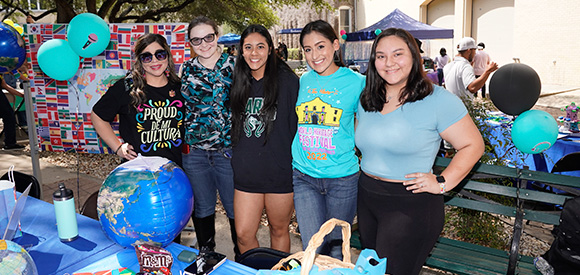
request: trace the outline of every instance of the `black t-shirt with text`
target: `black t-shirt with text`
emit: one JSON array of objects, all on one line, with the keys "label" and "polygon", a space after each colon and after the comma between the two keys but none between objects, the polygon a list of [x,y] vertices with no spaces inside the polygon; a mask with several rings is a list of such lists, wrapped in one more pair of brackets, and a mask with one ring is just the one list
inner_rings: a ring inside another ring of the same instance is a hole
[{"label": "black t-shirt with text", "polygon": [[104,121],[112,122],[119,113],[119,133],[124,142],[131,144],[136,152],[146,156],[161,156],[173,161],[182,166],[181,147],[183,143],[183,123],[184,115],[183,98],[180,92],[180,83],[169,83],[162,87],[145,86],[146,100],[136,108],[132,106],[130,93],[126,89],[122,79],[113,85],[93,107],[93,111]]}]

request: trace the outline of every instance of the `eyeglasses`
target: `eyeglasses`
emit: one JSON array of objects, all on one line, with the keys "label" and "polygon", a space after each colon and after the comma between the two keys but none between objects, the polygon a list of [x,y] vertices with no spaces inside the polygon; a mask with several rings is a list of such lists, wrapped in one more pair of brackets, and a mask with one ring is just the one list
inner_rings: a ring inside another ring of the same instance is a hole
[{"label": "eyeglasses", "polygon": [[206,42],[207,43],[213,42],[215,40],[216,34],[217,33],[211,33],[202,38],[194,37],[189,40],[192,44],[193,46],[197,46],[201,45],[202,41],[202,40]]},{"label": "eyeglasses", "polygon": [[166,59],[168,56],[168,54],[166,50],[161,49],[159,50],[158,50],[153,54],[149,52],[147,52],[140,54],[140,58],[143,63],[148,63],[152,62],[153,58],[153,55],[155,55],[155,57],[158,61],[162,61]]}]

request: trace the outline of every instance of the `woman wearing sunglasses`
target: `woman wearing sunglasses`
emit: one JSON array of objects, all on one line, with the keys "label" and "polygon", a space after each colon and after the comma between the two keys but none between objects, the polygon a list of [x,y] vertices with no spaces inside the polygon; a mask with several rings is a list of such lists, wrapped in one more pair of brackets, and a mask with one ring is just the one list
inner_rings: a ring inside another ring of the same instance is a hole
[{"label": "woman wearing sunglasses", "polygon": [[[180,92],[180,80],[176,73],[175,66],[170,54],[170,49],[164,37],[158,34],[147,34],[140,37],[137,41],[134,48],[134,58],[132,67],[125,77],[115,83],[94,106],[91,115],[92,122],[101,139],[119,156],[126,160],[132,160],[139,154],[146,156],[161,156],[182,165],[181,145],[183,144],[183,121],[184,117],[183,98]],[[114,120],[119,114],[119,131],[122,141],[116,136],[110,123]]]},{"label": "woman wearing sunglasses", "polygon": [[194,192],[194,208],[193,221],[200,250],[213,251],[215,247],[215,222],[216,190],[219,191],[220,198],[229,218],[232,240],[234,244],[234,253],[239,254],[235,229],[233,205],[234,190],[233,173],[230,161],[232,155],[230,131],[231,125],[231,112],[229,106],[230,89],[232,81],[232,74],[234,67],[234,57],[222,52],[217,43],[218,28],[215,22],[204,16],[193,18],[188,27],[189,40],[191,48],[197,56],[185,62],[182,67],[181,79],[182,83],[181,92],[185,99],[186,112],[185,125],[185,144],[183,154],[183,168],[188,176]]}]

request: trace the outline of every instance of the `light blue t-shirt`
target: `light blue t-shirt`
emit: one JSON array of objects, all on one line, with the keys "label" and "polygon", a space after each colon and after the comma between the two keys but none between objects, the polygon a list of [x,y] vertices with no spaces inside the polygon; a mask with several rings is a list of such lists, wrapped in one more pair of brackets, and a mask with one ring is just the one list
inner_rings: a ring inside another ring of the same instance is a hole
[{"label": "light blue t-shirt", "polygon": [[441,138],[439,134],[450,126],[457,122],[467,114],[467,110],[461,100],[455,95],[435,84],[433,93],[421,100],[404,104],[392,112],[384,115],[379,112],[365,112],[359,102],[358,113],[358,124],[355,137],[356,144],[362,154],[361,169],[366,173],[384,178],[399,180],[406,180],[404,176],[411,173],[420,172],[425,173],[431,171],[435,158],[440,146]]},{"label": "light blue t-shirt", "polygon": [[365,86],[365,77],[345,67],[340,67],[335,73],[329,76],[321,76],[314,71],[306,72],[300,79],[300,88],[296,106],[296,110],[298,118],[298,129],[292,144],[293,167],[312,177],[319,178],[337,178],[350,175],[359,171],[358,159],[355,155],[354,132],[354,117],[357,110],[360,94]]}]

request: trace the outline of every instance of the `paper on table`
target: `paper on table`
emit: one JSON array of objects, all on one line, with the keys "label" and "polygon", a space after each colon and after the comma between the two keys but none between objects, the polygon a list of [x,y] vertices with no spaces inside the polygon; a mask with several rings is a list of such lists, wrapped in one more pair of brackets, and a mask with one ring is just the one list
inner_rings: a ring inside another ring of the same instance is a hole
[{"label": "paper on table", "polygon": [[32,185],[32,182],[18,199],[9,220],[8,225],[4,234],[3,237],[4,240],[12,240],[16,233],[17,232],[21,214],[28,196],[30,190]]},{"label": "paper on table", "polygon": [[15,186],[14,182],[6,180],[0,180],[0,230],[1,234],[6,230],[11,214],[15,204],[15,200],[14,187]]}]

